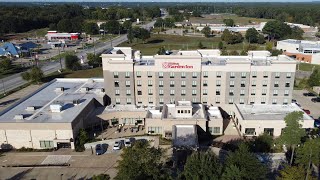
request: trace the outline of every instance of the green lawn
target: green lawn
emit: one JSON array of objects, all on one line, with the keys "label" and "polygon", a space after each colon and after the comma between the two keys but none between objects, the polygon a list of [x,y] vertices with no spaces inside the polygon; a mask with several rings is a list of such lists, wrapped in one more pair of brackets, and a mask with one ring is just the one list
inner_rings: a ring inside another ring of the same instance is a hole
[{"label": "green lawn", "polygon": [[[128,47],[132,47],[133,49],[140,50],[143,55],[152,55],[156,54],[160,47],[165,47],[165,49],[174,50],[192,50],[199,49],[198,45],[200,41],[207,49],[216,49],[218,48],[218,44],[221,40],[221,38],[219,37],[213,37],[209,38],[203,37],[193,37],[174,35],[152,34],[150,38],[145,42],[147,43],[139,42],[135,42],[131,44],[130,45],[127,41],[117,46],[122,47],[120,46]],[[226,50],[237,50],[241,51],[246,45],[245,43],[240,43],[238,44],[229,45],[225,44]],[[258,46],[258,50],[263,50],[265,46],[257,45]]]},{"label": "green lawn", "polygon": [[320,72],[320,65],[311,64],[305,63],[300,63],[298,64],[297,65],[297,70],[300,69],[298,70],[305,71],[312,71],[313,68],[318,69]]}]

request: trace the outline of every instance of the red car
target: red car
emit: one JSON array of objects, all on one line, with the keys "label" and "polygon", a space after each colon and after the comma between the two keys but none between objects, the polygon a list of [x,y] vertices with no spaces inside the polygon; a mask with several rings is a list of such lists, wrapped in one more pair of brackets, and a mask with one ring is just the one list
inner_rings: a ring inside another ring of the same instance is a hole
[{"label": "red car", "polygon": [[306,114],[310,115],[311,111],[310,113],[310,110],[304,109],[303,110]]}]

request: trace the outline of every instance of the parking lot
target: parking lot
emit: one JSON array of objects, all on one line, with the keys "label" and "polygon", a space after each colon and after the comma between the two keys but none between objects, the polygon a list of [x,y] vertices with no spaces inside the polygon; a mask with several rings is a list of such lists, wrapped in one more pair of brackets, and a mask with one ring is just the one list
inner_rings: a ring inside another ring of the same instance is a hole
[{"label": "parking lot", "polygon": [[320,104],[319,102],[317,103],[312,102],[311,99],[315,97],[311,97],[303,96],[303,93],[307,93],[309,91],[303,90],[294,90],[293,93],[293,99],[295,99],[301,106],[301,108],[305,109],[310,110],[311,113],[310,114],[312,117],[316,119],[320,117]]}]

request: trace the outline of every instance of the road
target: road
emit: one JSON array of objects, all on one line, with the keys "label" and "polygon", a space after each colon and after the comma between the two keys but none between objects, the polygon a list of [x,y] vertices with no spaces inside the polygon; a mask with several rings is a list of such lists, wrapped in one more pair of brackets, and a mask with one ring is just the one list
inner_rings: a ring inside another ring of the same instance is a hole
[{"label": "road", "polygon": [[[79,57],[83,56],[85,58],[87,53],[92,53],[95,51],[96,55],[97,54],[104,52],[104,51],[120,44],[126,41],[127,41],[127,34],[124,34],[112,40],[112,41],[96,44],[95,49],[93,48],[85,50],[83,50],[75,54]],[[23,80],[21,77],[21,73],[18,73],[7,77],[0,80],[1,85],[0,86],[0,93],[4,93],[21,86],[27,83],[27,81]],[[60,63],[56,61],[54,62],[49,62],[41,65],[41,68],[45,75],[58,71],[60,68]],[[153,21],[149,23],[142,26],[142,28],[149,30],[154,26],[155,21]],[[64,67],[64,59],[62,59],[62,64]]]}]

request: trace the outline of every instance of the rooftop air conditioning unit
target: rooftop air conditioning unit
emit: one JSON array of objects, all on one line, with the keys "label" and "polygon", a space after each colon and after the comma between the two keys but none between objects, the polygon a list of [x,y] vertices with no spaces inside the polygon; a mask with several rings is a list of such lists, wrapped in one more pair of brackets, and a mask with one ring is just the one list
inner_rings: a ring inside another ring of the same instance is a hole
[{"label": "rooftop air conditioning unit", "polygon": [[26,109],[26,111],[35,111],[36,108],[33,106],[28,106]]},{"label": "rooftop air conditioning unit", "polygon": [[100,92],[104,93],[106,91],[104,90],[106,89],[102,88],[101,87]]},{"label": "rooftop air conditioning unit", "polygon": [[81,90],[81,92],[88,92],[89,90],[89,88],[87,87],[82,87]]},{"label": "rooftop air conditioning unit", "polygon": [[60,104],[54,104],[50,105],[50,108],[51,112],[56,113],[57,112],[61,112],[62,110],[62,105]]},{"label": "rooftop air conditioning unit", "polygon": [[77,100],[73,100],[73,104],[76,105],[80,104],[81,103],[80,99],[75,99]]},{"label": "rooftop air conditioning unit", "polygon": [[64,87],[58,87],[54,90],[57,92],[64,92]]},{"label": "rooftop air conditioning unit", "polygon": [[18,114],[14,116],[14,119],[17,120],[23,120],[24,119],[24,115],[22,114]]}]

